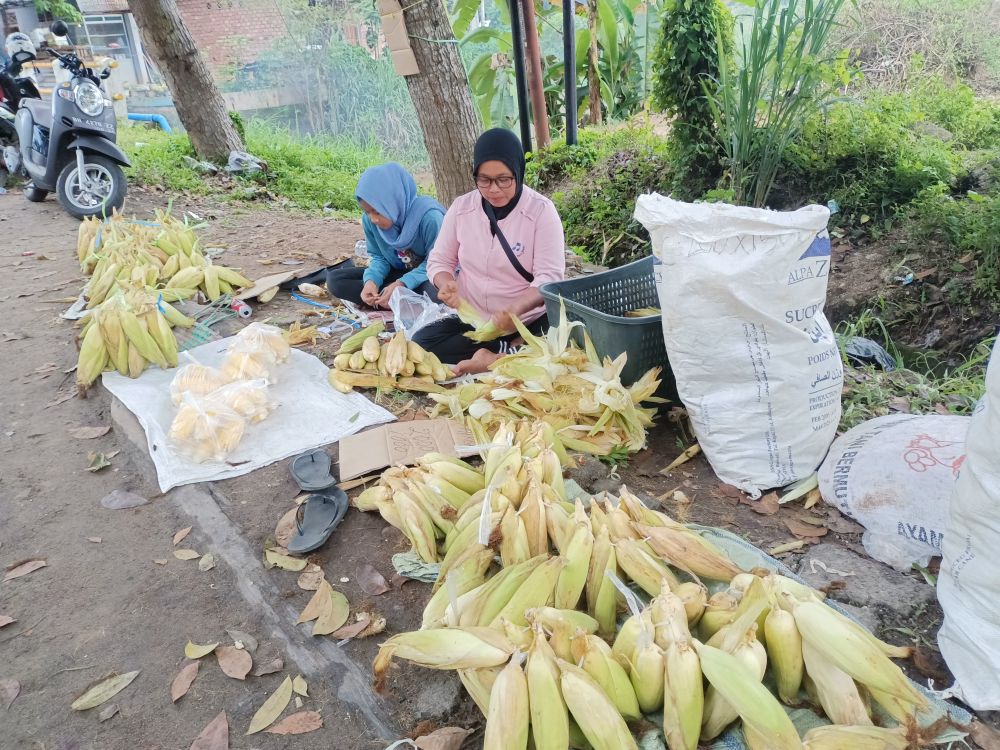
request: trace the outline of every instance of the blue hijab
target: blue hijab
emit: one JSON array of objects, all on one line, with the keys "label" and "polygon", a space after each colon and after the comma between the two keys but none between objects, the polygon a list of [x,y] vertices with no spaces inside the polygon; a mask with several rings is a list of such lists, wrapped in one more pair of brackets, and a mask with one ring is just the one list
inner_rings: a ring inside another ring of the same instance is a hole
[{"label": "blue hijab", "polygon": [[376,227],[382,238],[394,249],[401,250],[412,247],[422,220],[427,212],[435,210],[445,213],[444,207],[433,198],[418,195],[416,182],[409,172],[399,164],[393,162],[369,168],[360,176],[355,195],[356,199],[363,200],[370,205],[380,214],[390,219],[394,224],[386,230]]}]

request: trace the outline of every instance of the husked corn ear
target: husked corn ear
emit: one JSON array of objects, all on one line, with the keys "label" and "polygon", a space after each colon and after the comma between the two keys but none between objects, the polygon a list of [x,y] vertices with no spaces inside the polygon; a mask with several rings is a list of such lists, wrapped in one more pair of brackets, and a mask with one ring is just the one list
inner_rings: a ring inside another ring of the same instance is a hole
[{"label": "husked corn ear", "polygon": [[486,482],[484,475],[459,458],[439,453],[429,453],[418,460],[418,465],[423,466],[436,475],[470,495],[485,488]]},{"label": "husked corn ear", "polygon": [[794,603],[792,612],[802,639],[833,664],[867,687],[887,693],[922,706],[927,706],[926,699],[917,690],[896,664],[890,661],[880,648],[835,616],[826,604],[814,601]]},{"label": "husked corn ear", "polygon": [[654,552],[671,565],[691,573],[701,579],[728,581],[743,571],[721,553],[712,550],[686,529],[680,530],[665,526],[652,526],[635,524],[635,528],[641,537],[645,539]]},{"label": "husked corn ear", "polygon": [[905,727],[885,728],[870,726],[854,726],[831,725],[812,728],[803,737],[804,750],[907,750],[910,746]]},{"label": "husked corn ear", "polygon": [[385,371],[389,376],[394,377],[401,374],[406,363],[407,347],[407,342],[404,334],[399,330],[386,345],[385,366]]},{"label": "husked corn ear", "polygon": [[704,705],[703,678],[699,658],[689,638],[672,641],[664,653],[664,683],[663,728],[668,750],[696,750],[700,735]]},{"label": "husked corn ear", "polygon": [[[364,360],[373,363],[378,361],[381,348],[378,338],[373,336],[364,340],[360,351]],[[352,364],[355,360],[352,357]]]},{"label": "husked corn ear", "polygon": [[693,629],[699,622],[706,608],[708,595],[705,586],[692,582],[683,582],[676,588],[675,593],[680,598],[684,605],[689,627]]},{"label": "husked corn ear", "polygon": [[587,614],[576,610],[558,609],[553,607],[543,606],[530,609],[525,612],[526,619],[531,623],[541,626],[547,630],[552,630],[556,621],[562,620],[570,624],[574,631],[582,631],[588,634],[597,633],[598,622]]},{"label": "husked corn ear", "polygon": [[[701,739],[705,741],[713,739],[719,735],[740,715],[738,707],[727,700],[723,692],[710,685],[706,692],[703,713]],[[744,637],[743,643],[736,647],[731,656],[746,668],[749,674],[756,675],[759,682],[766,672],[766,654],[751,630]],[[723,653],[730,654],[720,648]]]},{"label": "husked corn ear", "polygon": [[[614,636],[617,614],[617,593],[606,573],[617,574],[617,567],[615,550],[611,543],[607,527],[601,527],[595,537],[585,589],[588,612],[597,620],[600,636],[609,640]],[[591,509],[598,507],[595,502]]]},{"label": "husked corn ear", "polygon": [[610,647],[598,637],[579,631],[571,638],[571,650],[575,663],[594,679],[627,721],[637,720],[641,715],[637,697],[627,672],[613,656]]},{"label": "husked corn ear", "polygon": [[412,498],[404,493],[396,493],[393,498],[394,504],[398,511],[402,526],[402,530],[411,542],[415,550],[423,561],[431,563],[438,562],[438,555],[436,547],[436,535],[432,520]]},{"label": "husked corn ear", "polygon": [[332,387],[342,393],[349,393],[353,391],[353,386],[350,384],[345,382],[341,379],[342,371],[335,369],[330,369],[328,373],[328,381]]},{"label": "husked corn ear", "polygon": [[468,549],[466,554],[457,562],[447,574],[444,584],[431,597],[424,609],[421,628],[433,627],[445,618],[446,612],[453,600],[483,584],[485,579],[485,575],[493,560],[493,550],[478,545]]},{"label": "husked corn ear", "polygon": [[506,567],[532,558],[527,533],[523,522],[513,507],[509,506],[501,519],[500,528],[501,534],[500,553],[502,565]]},{"label": "husked corn ear", "polygon": [[532,734],[535,750],[565,750],[569,745],[569,721],[568,710],[562,697],[560,686],[560,675],[555,655],[547,641],[541,627],[536,624],[534,628],[534,640],[528,652],[525,671],[527,681]]},{"label": "husked corn ear", "polygon": [[675,576],[669,568],[647,551],[646,543],[633,539],[626,539],[622,538],[615,545],[617,564],[628,577],[645,591],[652,596],[656,596],[661,590],[662,581],[666,579],[672,588],[679,584]]},{"label": "husked corn ear", "polygon": [[98,325],[91,325],[84,337],[81,345],[76,374],[76,381],[79,386],[86,387],[92,384],[103,371],[108,362],[109,356],[105,343]]},{"label": "husked corn ear", "polygon": [[867,705],[861,695],[855,682],[851,677],[828,660],[808,642],[802,642],[802,653],[805,670],[812,685],[821,708],[830,720],[836,724],[857,725],[872,725]]},{"label": "husked corn ear", "polygon": [[652,629],[653,625],[650,610],[647,608],[638,615],[632,615],[626,619],[622,627],[618,632],[612,645],[612,653],[623,666],[630,666],[632,657],[637,647],[639,635],[647,628]]},{"label": "husked corn ear", "polygon": [[518,513],[524,523],[529,549],[532,555],[537,555],[548,551],[549,542],[545,516],[545,508],[540,487],[534,474],[530,472],[523,497],[522,497]]},{"label": "husked corn ear", "polygon": [[517,625],[526,625],[525,610],[540,606],[545,606],[551,601],[558,577],[565,562],[562,557],[554,557],[537,566],[530,574],[524,582],[513,594],[497,616],[489,623],[491,627],[496,627],[502,617]]},{"label": "husked corn ear", "polygon": [[[500,615],[511,599],[522,587],[536,570],[549,559],[546,555],[540,555],[517,565],[503,569],[484,584],[486,588],[478,613],[470,611],[468,617],[473,624],[489,625],[495,621],[499,622]],[[467,618],[463,613],[462,624],[466,624]]]},{"label": "husked corn ear", "polygon": [[768,737],[770,750],[801,750],[802,745],[797,732],[789,717],[773,695],[761,684],[760,679],[738,658],[721,650],[693,641],[699,657],[702,671],[709,682],[736,711],[746,724],[760,734]]},{"label": "husked corn ear", "polygon": [[385,486],[379,485],[375,485],[366,489],[362,492],[354,499],[353,503],[356,508],[362,511],[373,511],[377,510],[376,502],[379,500],[390,500],[390,495],[389,490]]},{"label": "husked corn ear", "polygon": [[342,342],[342,343],[336,354],[350,354],[361,349],[364,341],[370,337],[376,337],[384,331],[385,326],[383,321],[376,321],[375,323],[364,328],[356,332]]},{"label": "husked corn ear", "polygon": [[579,726],[587,740],[595,750],[638,750],[635,740],[618,710],[604,692],[586,672],[563,660],[558,660],[557,664],[561,672],[560,682],[563,698],[572,716]]},{"label": "husked corn ear", "polygon": [[515,648],[501,632],[488,628],[449,628],[413,631],[399,634],[388,639],[381,645],[373,666],[376,682],[379,684],[394,657],[398,657],[431,669],[474,669],[499,666],[508,660]]},{"label": "husked corn ear", "polygon": [[576,607],[586,586],[594,539],[589,524],[577,522],[572,528],[571,535],[562,554],[567,562],[560,573],[555,589],[554,595],[555,607],[562,609],[572,609]]},{"label": "husked corn ear", "polygon": [[664,699],[664,664],[663,651],[654,643],[651,630],[640,634],[637,646],[631,658],[630,679],[641,709],[645,713],[653,713],[662,708]]},{"label": "husked corn ear", "polygon": [[735,619],[737,608],[739,604],[733,596],[724,590],[711,596],[708,600],[699,623],[699,628],[702,639],[706,641],[713,637],[716,633]]},{"label": "husked corn ear", "polygon": [[770,610],[766,617],[764,627],[766,647],[776,684],[779,698],[788,705],[798,705],[800,691],[804,670],[804,663],[802,655],[802,640],[795,623],[794,617],[785,610],[775,607]]},{"label": "husked corn ear", "polygon": [[483,746],[483,750],[525,750],[528,742],[530,719],[528,685],[520,661],[520,655],[516,654],[500,673],[492,686]]}]

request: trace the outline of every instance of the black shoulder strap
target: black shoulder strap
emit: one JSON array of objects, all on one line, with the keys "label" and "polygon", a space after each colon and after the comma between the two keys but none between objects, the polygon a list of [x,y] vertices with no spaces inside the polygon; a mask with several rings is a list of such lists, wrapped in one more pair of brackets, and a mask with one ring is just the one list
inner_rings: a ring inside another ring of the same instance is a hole
[{"label": "black shoulder strap", "polygon": [[529,284],[533,282],[534,276],[524,268],[512,250],[505,236],[499,226],[493,208],[488,202],[484,200],[483,204],[491,225],[492,231],[499,241],[509,261],[513,267]]}]

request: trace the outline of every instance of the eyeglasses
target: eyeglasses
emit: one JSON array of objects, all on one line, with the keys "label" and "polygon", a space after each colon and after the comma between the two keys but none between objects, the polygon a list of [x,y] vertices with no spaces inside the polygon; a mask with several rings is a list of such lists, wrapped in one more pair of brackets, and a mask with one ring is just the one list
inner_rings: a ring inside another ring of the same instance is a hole
[{"label": "eyeglasses", "polygon": [[514,177],[509,175],[503,175],[495,178],[484,176],[475,176],[475,183],[477,187],[483,190],[489,189],[491,185],[496,184],[497,187],[503,190],[509,188],[514,182]]}]

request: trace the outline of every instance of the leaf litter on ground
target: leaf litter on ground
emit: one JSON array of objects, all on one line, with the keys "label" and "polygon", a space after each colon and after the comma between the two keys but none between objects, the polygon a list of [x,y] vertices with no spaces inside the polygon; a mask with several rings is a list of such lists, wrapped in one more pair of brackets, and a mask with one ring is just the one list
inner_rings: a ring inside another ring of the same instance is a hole
[{"label": "leaf litter on ground", "polygon": [[94,439],[106,435],[111,429],[110,425],[102,426],[85,426],[72,429],[68,431],[71,436],[77,439]]},{"label": "leaf litter on ground", "polygon": [[253,676],[262,676],[282,671],[284,667],[283,659],[279,656],[272,659],[266,662],[261,662],[256,665],[252,671]]},{"label": "leaf litter on ground", "polygon": [[247,735],[259,732],[273,724],[288,704],[292,695],[292,680],[289,676],[282,683],[253,716],[248,730]]},{"label": "leaf litter on ground", "polygon": [[279,552],[272,548],[265,550],[266,567],[277,567],[294,572],[301,572],[307,565],[309,561],[299,558],[295,558]]},{"label": "leaf litter on ground", "polygon": [[172,544],[175,546],[185,538],[192,531],[193,527],[189,526],[176,532],[173,537]]},{"label": "leaf litter on ground", "polygon": [[175,702],[186,694],[196,678],[200,665],[200,661],[192,661],[183,667],[173,680],[170,691],[172,702]]},{"label": "leaf litter on ground", "polygon": [[458,727],[446,727],[440,728],[429,734],[417,738],[414,743],[419,750],[459,750],[472,731]]},{"label": "leaf litter on ground", "polygon": [[304,590],[313,591],[317,590],[322,582],[325,578],[325,574],[321,567],[311,563],[300,575],[297,582],[298,586]]},{"label": "leaf litter on ground", "polygon": [[356,576],[357,582],[366,595],[377,596],[392,590],[384,577],[369,563],[366,563],[358,569]]},{"label": "leaf litter on ground", "polygon": [[201,556],[198,552],[192,549],[178,549],[173,552],[174,557],[181,560],[190,560],[198,558]]},{"label": "leaf litter on ground", "polygon": [[292,686],[295,693],[304,697],[308,697],[308,686],[306,680],[301,675],[294,677]]},{"label": "leaf litter on ground", "polygon": [[233,646],[221,646],[216,649],[216,657],[223,672],[229,677],[240,680],[244,680],[252,668],[253,664],[252,658],[248,652],[244,649],[240,649]]},{"label": "leaf litter on ground", "polygon": [[99,722],[104,722],[110,719],[121,711],[118,704],[111,704],[103,709],[98,715]]},{"label": "leaf litter on ground", "polygon": [[251,635],[242,631],[231,629],[227,629],[227,634],[233,639],[234,643],[237,648],[243,648],[253,654],[258,648],[258,641]]},{"label": "leaf litter on ground", "polygon": [[184,649],[185,656],[191,660],[199,659],[215,651],[219,644],[218,642],[205,645],[199,645],[192,642],[188,641]]},{"label": "leaf litter on ground", "polygon": [[319,712],[315,711],[302,711],[288,716],[277,724],[266,730],[269,733],[279,735],[296,735],[311,732],[322,728],[323,722]]},{"label": "leaf litter on ground", "polygon": [[149,500],[137,494],[124,490],[119,489],[111,492],[101,500],[102,507],[109,509],[127,509],[147,504]]},{"label": "leaf litter on ground", "polygon": [[0,628],[2,628],[13,623],[17,622],[17,620],[9,616],[4,615],[0,615]]},{"label": "leaf litter on ground", "polygon": [[215,567],[215,559],[213,553],[207,553],[199,559],[198,566],[199,570],[203,572],[207,572]]},{"label": "leaf litter on ground", "polygon": [[9,679],[0,679],[0,704],[3,704],[4,710],[8,710],[20,692],[20,684],[17,680]]},{"label": "leaf litter on ground", "polygon": [[206,726],[190,746],[190,750],[229,750],[229,728],[225,711],[222,711]]},{"label": "leaf litter on ground", "polygon": [[102,452],[92,452],[88,453],[88,462],[87,471],[96,473],[106,468],[111,466],[111,459],[121,452],[117,450],[106,454]]},{"label": "leaf litter on ground", "polygon": [[321,601],[322,608],[314,624],[312,635],[328,635],[341,627],[348,619],[350,612],[350,605],[343,593],[333,590],[329,583],[324,581],[317,593],[324,592],[326,597]]},{"label": "leaf litter on ground", "polygon": [[80,711],[88,710],[102,704],[123,690],[136,679],[141,672],[137,670],[123,674],[110,676],[98,682],[87,690],[71,704],[71,709]]},{"label": "leaf litter on ground", "polygon": [[35,559],[20,562],[13,564],[7,568],[6,574],[3,580],[5,582],[21,577],[48,565],[45,559]]}]

